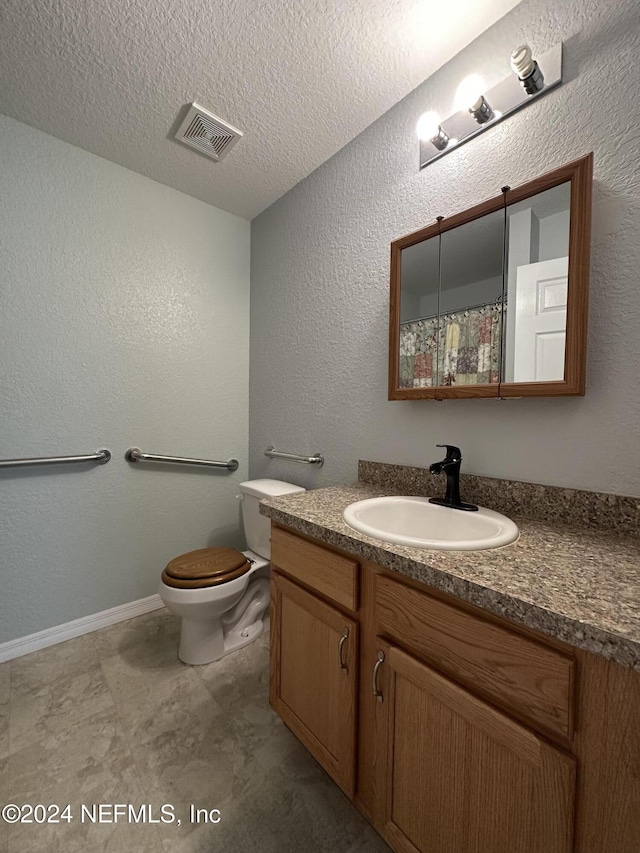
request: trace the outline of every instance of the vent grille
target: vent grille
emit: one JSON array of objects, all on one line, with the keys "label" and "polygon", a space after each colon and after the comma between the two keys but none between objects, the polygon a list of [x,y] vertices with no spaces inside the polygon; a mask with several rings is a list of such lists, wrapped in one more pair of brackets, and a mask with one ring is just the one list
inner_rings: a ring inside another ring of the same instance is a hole
[{"label": "vent grille", "polygon": [[243,136],[242,132],[193,102],[176,135],[176,139],[217,161],[222,160],[236,143]]}]

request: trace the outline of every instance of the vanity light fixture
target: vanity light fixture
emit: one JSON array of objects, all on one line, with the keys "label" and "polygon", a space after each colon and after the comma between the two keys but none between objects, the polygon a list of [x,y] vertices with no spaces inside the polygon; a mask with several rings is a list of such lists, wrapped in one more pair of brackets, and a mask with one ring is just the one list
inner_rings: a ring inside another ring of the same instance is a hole
[{"label": "vanity light fixture", "polygon": [[454,106],[455,113],[443,121],[434,111],[429,111],[420,116],[416,130],[420,141],[420,169],[443,156],[534,101],[562,83],[562,42],[540,55],[539,60],[534,59],[531,47],[525,43],[517,47],[510,56],[510,74],[489,89],[480,76],[474,73],[463,79],[455,93]]}]

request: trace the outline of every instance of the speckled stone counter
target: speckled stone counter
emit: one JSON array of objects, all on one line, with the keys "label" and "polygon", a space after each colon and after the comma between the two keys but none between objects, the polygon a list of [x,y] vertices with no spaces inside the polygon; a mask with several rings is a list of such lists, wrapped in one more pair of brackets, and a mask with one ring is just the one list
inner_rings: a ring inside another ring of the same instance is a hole
[{"label": "speckled stone counter", "polygon": [[[509,514],[517,523],[521,533],[518,541],[503,548],[481,551],[433,551],[384,543],[355,531],[342,521],[342,510],[352,502],[386,494],[425,494],[399,487],[391,488],[388,478],[384,486],[369,482],[324,488],[262,501],[260,512],[275,521],[475,605],[503,617],[640,671],[640,540],[629,532],[604,532],[595,524],[584,526],[553,523]],[[488,501],[485,506],[498,509]],[[634,530],[634,518],[629,526]],[[463,498],[471,497],[463,491]]]}]

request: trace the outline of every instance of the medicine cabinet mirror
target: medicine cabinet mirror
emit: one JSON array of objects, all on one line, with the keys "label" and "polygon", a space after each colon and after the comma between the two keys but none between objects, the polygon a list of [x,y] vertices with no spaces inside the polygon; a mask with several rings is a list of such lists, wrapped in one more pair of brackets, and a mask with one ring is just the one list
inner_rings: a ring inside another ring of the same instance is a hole
[{"label": "medicine cabinet mirror", "polygon": [[440,218],[432,225],[394,241],[391,245],[391,282],[389,352],[389,399],[428,399],[584,395],[590,247],[591,194],[593,159],[591,154],[517,188],[505,187],[500,195],[450,218]]}]

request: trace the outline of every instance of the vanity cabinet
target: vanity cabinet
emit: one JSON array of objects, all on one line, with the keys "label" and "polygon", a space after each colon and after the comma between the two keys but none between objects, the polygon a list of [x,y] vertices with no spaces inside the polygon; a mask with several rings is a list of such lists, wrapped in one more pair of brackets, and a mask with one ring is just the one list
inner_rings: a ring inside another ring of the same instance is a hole
[{"label": "vanity cabinet", "polygon": [[270,699],[274,709],[397,853],[639,853],[640,837],[640,673],[510,622],[374,564],[273,524]]}]

